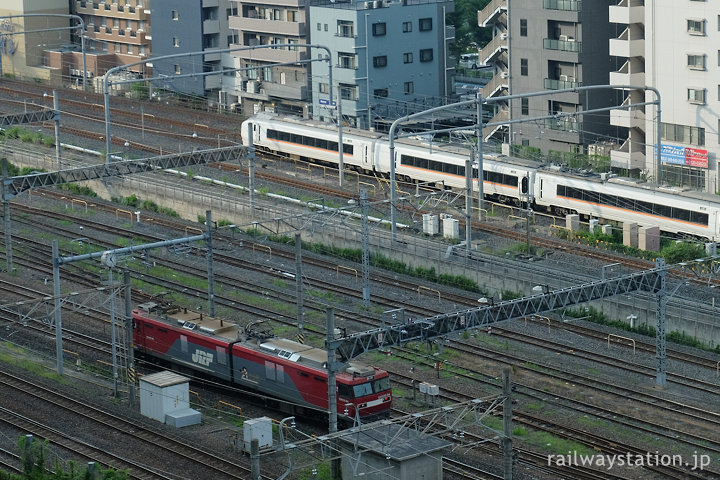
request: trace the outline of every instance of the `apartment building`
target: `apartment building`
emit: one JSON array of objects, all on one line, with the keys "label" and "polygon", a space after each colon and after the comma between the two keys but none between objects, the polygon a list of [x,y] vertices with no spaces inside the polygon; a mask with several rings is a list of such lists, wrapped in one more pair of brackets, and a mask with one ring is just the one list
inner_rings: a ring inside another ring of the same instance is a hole
[{"label": "apartment building", "polygon": [[[229,28],[237,32],[231,45],[232,66],[237,72],[234,78],[228,78],[224,83],[225,99],[227,103],[249,115],[261,110],[273,110],[308,115],[307,104],[310,100],[308,83],[309,75],[306,60],[320,52],[310,52],[305,48],[294,47],[295,44],[308,44],[307,0],[232,0],[232,14],[229,19]],[[284,64],[280,66],[269,67],[274,64]]]},{"label": "apartment building", "polygon": [[[578,0],[492,0],[478,15],[479,26],[492,28],[493,38],[479,53],[480,62],[493,65],[495,75],[482,90],[482,94],[494,108],[494,116],[488,123],[497,123],[484,129],[483,134],[486,139],[493,138],[501,142],[539,147],[543,152],[550,150],[585,153],[588,145],[612,141],[619,129],[610,127],[608,112],[578,115],[585,110],[605,108],[615,104],[620,95],[610,90],[602,93],[586,93],[570,92],[549,96],[538,96],[495,102],[496,97],[552,90],[559,90],[591,85],[608,85],[611,64],[608,43],[613,34],[608,17],[611,0],[582,1]],[[517,121],[525,118],[529,121],[512,124],[502,124],[509,120]],[[530,120],[545,116],[552,118]]]},{"label": "apartment building", "polygon": [[[152,11],[152,21],[155,38],[153,45],[153,57],[157,57],[210,50],[227,49],[229,44],[234,41],[228,26],[228,20],[232,13],[229,0],[153,0]],[[154,76],[163,78],[153,83],[159,87],[187,94],[198,95],[220,100],[220,92],[222,85],[222,62],[223,56],[220,52],[153,61]]]},{"label": "apartment building", "polygon": [[387,122],[404,115],[443,104],[454,89],[455,62],[448,52],[449,43],[454,40],[454,28],[445,24],[446,14],[454,10],[454,2],[444,1],[381,1],[341,2],[310,6],[310,37],[313,44],[326,45],[331,49],[331,62],[313,62],[312,67],[311,91],[314,116],[321,119],[333,116],[326,108],[329,101],[329,65],[333,66],[333,101],[342,101],[343,120],[349,125],[364,128],[375,128],[377,122]]},{"label": "apartment building", "polygon": [[[61,85],[61,70],[46,67],[45,50],[50,49],[67,49],[71,39],[70,18],[43,16],[47,14],[68,15],[67,0],[3,0],[0,4],[0,16],[17,18],[4,18],[0,23],[0,74],[19,78],[36,79],[55,85]],[[49,30],[68,27],[67,30]]]},{"label": "apartment building", "polygon": [[[611,119],[613,124],[629,128],[629,134],[620,148],[611,152],[612,167],[637,172],[652,181],[666,183],[711,192],[719,191],[717,156],[720,149],[718,133],[720,122],[718,113],[720,106],[720,14],[716,3],[696,0],[621,0],[613,3],[609,10],[610,21],[616,24],[618,33],[610,42],[610,54],[621,58],[620,67],[609,75],[613,85],[652,86],[659,91],[661,108],[660,139],[657,134],[657,110],[654,105],[640,106],[627,111],[612,112]],[[626,105],[657,101],[656,95],[650,90],[629,90],[624,92]],[[660,147],[659,163],[656,153],[658,143]]]},{"label": "apartment building", "polygon": [[[150,0],[76,0],[71,3],[72,13],[81,17],[87,26],[86,37],[87,68],[91,76],[102,76],[112,67],[139,62],[149,57],[151,52],[150,17]],[[63,57],[63,65],[72,64],[71,75],[76,77],[82,68],[82,64],[77,54],[73,54],[71,58]],[[129,67],[129,70],[143,76],[150,75],[149,67],[145,64]]]}]

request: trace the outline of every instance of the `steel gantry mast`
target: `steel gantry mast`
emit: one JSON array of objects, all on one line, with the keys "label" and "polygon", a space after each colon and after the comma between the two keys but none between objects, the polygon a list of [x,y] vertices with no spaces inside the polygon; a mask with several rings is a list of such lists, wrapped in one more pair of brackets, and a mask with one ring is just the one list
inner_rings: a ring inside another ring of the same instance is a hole
[{"label": "steel gantry mast", "polygon": [[333,347],[342,362],[347,361],[369,351],[381,348],[399,345],[414,341],[425,341],[469,329],[487,327],[504,321],[569,307],[599,299],[643,290],[658,294],[663,294],[666,269],[664,264],[653,269],[610,279],[598,281],[490,305],[442,314],[408,323],[381,326],[378,328],[341,337],[333,341]]}]

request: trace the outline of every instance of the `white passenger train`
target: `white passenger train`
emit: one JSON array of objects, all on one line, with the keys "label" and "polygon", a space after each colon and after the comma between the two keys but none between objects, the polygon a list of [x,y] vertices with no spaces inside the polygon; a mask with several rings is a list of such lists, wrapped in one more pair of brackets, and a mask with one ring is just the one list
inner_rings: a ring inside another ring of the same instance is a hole
[{"label": "white passenger train", "polygon": [[[593,218],[624,223],[633,222],[641,226],[657,226],[664,232],[713,240],[720,238],[718,215],[720,208],[720,197],[710,194],[654,185],[639,180],[568,172],[520,159],[499,155],[483,155],[483,187],[486,198],[508,204],[529,205],[533,210],[563,215],[576,212],[586,219]],[[248,146],[248,122],[252,123],[253,143],[257,148],[284,156],[319,163],[337,165],[339,158],[337,129],[323,123],[265,113],[261,113],[245,121],[242,127],[243,143]],[[439,143],[429,143],[414,139],[402,138],[395,141],[395,166],[397,179],[418,182],[435,182],[448,188],[465,189],[465,164],[471,153],[467,148]],[[386,176],[391,172],[388,135],[348,128],[343,130],[343,161],[346,168]],[[473,189],[477,191],[477,167],[473,168]]]}]

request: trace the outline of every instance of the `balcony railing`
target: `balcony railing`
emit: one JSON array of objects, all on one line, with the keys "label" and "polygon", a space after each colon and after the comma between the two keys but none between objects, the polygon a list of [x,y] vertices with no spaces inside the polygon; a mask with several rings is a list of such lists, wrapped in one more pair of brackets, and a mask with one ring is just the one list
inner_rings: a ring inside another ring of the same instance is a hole
[{"label": "balcony railing", "polygon": [[548,9],[554,10],[575,11],[582,11],[582,0],[543,0],[543,8]]},{"label": "balcony railing", "polygon": [[573,40],[558,40],[546,38],[543,42],[543,48],[551,50],[556,50],[572,52],[582,52],[582,42],[577,42]]},{"label": "balcony railing", "polygon": [[552,90],[556,90],[574,88],[582,86],[582,82],[578,82],[573,80],[563,80],[546,78],[544,82],[545,89]]},{"label": "balcony railing", "polygon": [[579,131],[579,123],[576,118],[571,118],[562,117],[558,118],[551,118],[545,119],[544,124],[545,128],[552,130],[572,132],[576,132]]}]

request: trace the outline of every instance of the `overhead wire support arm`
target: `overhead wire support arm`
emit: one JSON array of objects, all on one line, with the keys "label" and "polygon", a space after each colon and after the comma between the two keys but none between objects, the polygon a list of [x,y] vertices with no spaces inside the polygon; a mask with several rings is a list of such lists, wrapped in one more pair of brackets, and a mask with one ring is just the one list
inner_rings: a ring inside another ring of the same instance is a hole
[{"label": "overhead wire support arm", "polygon": [[363,353],[385,347],[401,345],[413,341],[426,341],[449,334],[473,328],[486,327],[503,321],[574,306],[580,304],[616,295],[626,294],[640,290],[656,293],[661,290],[664,268],[657,268],[601,281],[550,291],[545,293],[485,306],[435,316],[418,320],[412,323],[390,325],[354,334],[338,339],[336,350],[342,360],[346,361],[356,357]]}]

